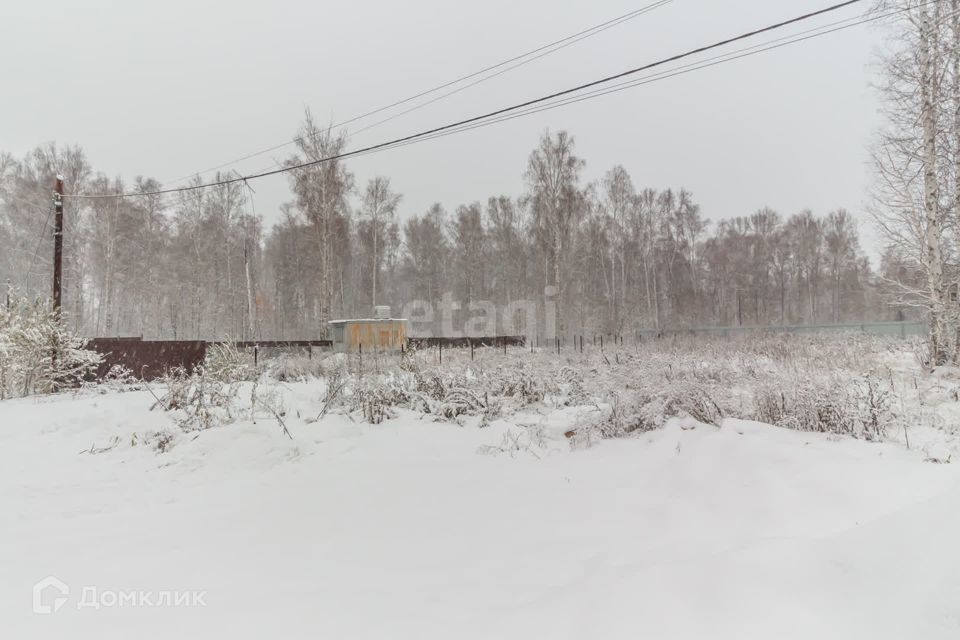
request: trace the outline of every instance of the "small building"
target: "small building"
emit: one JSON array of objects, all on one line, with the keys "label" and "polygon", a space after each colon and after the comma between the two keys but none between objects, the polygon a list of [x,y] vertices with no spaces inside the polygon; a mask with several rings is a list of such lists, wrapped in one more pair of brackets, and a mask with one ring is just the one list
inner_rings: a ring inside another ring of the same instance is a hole
[{"label": "small building", "polygon": [[334,351],[341,352],[352,352],[362,350],[366,352],[371,352],[390,350],[401,350],[407,342],[407,319],[390,318],[390,307],[377,306],[373,318],[357,319],[334,320],[329,322],[332,330],[332,346]]}]

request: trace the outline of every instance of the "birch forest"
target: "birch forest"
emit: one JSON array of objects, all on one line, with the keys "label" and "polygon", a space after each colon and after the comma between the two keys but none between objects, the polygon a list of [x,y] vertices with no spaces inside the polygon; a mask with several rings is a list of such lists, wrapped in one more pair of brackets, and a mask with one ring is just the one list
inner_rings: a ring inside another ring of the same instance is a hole
[{"label": "birch forest", "polygon": [[[463,315],[477,301],[502,306],[524,299],[542,305],[545,290],[552,292],[559,333],[627,333],[639,329],[826,323],[897,318],[898,310],[883,307],[877,277],[860,247],[856,219],[848,210],[780,212],[766,205],[733,218],[711,220],[697,203],[694,190],[638,184],[625,166],[613,166],[592,182],[584,178],[588,161],[578,155],[574,136],[566,131],[545,131],[526,159],[517,159],[517,193],[491,195],[486,202],[436,203],[426,211],[405,211],[401,186],[382,175],[359,185],[347,164],[336,160],[288,173],[291,196],[268,229],[243,183],[174,194],[104,199],[66,199],[64,313],[82,335],[190,339],[238,338],[287,339],[323,337],[330,318],[368,316],[376,303],[400,310],[413,300],[435,305],[457,303]],[[97,172],[81,147],[47,144],[20,158],[0,155],[0,282],[29,297],[49,294],[52,245],[48,214],[54,174],[63,173],[72,193],[150,192],[162,185],[145,176],[128,183]],[[344,149],[345,136],[317,126],[308,112],[296,135],[297,150],[289,164],[335,155]],[[532,333],[537,327],[497,326],[500,332]]]}]

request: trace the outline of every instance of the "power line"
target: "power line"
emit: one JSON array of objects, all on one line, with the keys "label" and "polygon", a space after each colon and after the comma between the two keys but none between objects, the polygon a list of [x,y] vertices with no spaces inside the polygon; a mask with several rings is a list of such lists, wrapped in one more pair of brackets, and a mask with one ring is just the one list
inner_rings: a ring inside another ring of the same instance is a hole
[{"label": "power line", "polygon": [[[407,103],[479,76],[484,76],[468,84],[417,105],[360,129],[347,138],[422,108],[558,51],[654,10],[671,3],[674,0],[658,0],[658,1],[529,51],[397,101],[329,126],[331,129],[340,128],[357,121]],[[234,160],[175,179],[174,183],[230,166],[302,141],[305,136],[299,136],[289,141],[255,152]],[[482,75],[500,68],[500,70],[487,76]]]},{"label": "power line", "polygon": [[195,185],[137,193],[88,195],[68,194],[64,197],[85,198],[111,198],[135,195],[153,195],[189,191],[218,186],[270,176],[362,154],[433,136],[438,133],[454,130],[569,95],[690,57],[765,33],[808,20],[858,3],[863,0],[847,0],[840,3],[757,29],[708,45],[700,47],[593,81],[504,108],[385,142],[319,159],[240,177]]},{"label": "power line", "polygon": [[[43,242],[53,210],[51,207],[46,210],[46,218],[35,248],[34,252],[30,253],[23,249],[16,247],[12,247],[24,255],[31,255],[25,275],[34,275],[33,268]],[[41,205],[26,200],[11,193],[7,192],[0,195],[0,201],[7,200],[14,200],[30,208],[34,208],[39,212],[44,209]]]},{"label": "power line", "polygon": [[759,44],[651,75],[591,91],[586,94],[561,99],[545,105],[539,106],[432,135],[414,141],[398,144],[391,148],[397,148],[421,141],[430,140],[495,124],[614,93],[639,86],[700,70],[819,37],[902,13],[908,9],[901,9],[865,18],[858,16]]},{"label": "power line", "polygon": [[[625,19],[619,19],[605,26],[557,47],[478,79],[470,83],[404,110],[345,135],[344,140],[350,140],[359,134],[396,119],[417,110],[478,85],[543,57],[561,50],[587,38],[602,32],[625,21]],[[673,1],[671,0],[662,0],[662,1],[627,15],[626,19],[631,19]],[[301,136],[288,142],[271,148],[263,152],[275,150],[287,145],[301,141],[305,138]],[[221,165],[215,168],[222,168],[243,160],[250,159],[260,153],[247,156],[243,159]],[[275,161],[260,171],[266,171],[274,167],[282,167],[279,161]],[[174,182],[178,182],[189,177],[201,174],[192,174]],[[331,125],[331,129],[343,126],[339,124]]]},{"label": "power line", "polygon": [[[526,59],[489,75],[484,76],[470,83],[404,110],[352,132],[346,136],[347,141],[358,134],[374,128],[461,92],[546,56],[561,50],[589,37],[596,35],[625,21],[621,20],[603,27],[572,40],[555,48]],[[629,15],[626,19],[631,19],[660,7],[673,0],[663,0]],[[286,145],[304,139],[300,137]],[[278,163],[274,162],[272,166],[282,166]]]},{"label": "power line", "polygon": [[[540,106],[531,107],[521,111],[505,115],[393,145],[379,150],[390,150],[421,142],[435,139],[488,126],[596,98],[613,93],[667,79],[751,56],[872,22],[905,12],[910,9],[897,9],[886,13],[873,15],[865,18],[861,15],[854,16],[740,49],[636,79],[593,90],[581,95],[559,99]],[[357,152],[356,157],[376,152]],[[924,4],[930,4],[938,0],[929,0]],[[952,13],[944,18],[952,17]],[[269,167],[262,170],[267,171]]]},{"label": "power line", "polygon": [[27,274],[32,274],[33,267],[44,239],[46,231],[50,222],[50,218],[53,213],[53,209],[52,208],[47,211],[47,215],[36,246],[27,269]]}]

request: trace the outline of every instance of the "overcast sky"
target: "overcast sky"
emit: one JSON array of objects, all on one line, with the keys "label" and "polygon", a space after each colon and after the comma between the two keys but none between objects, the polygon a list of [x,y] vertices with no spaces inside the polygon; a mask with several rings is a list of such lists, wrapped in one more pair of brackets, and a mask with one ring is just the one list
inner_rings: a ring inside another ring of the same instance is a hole
[{"label": "overcast sky", "polygon": [[[128,180],[141,173],[171,184],[174,179],[289,140],[294,136],[306,105],[321,122],[343,120],[649,4],[653,0],[584,2],[548,0],[489,0],[469,3],[434,0],[325,2],[164,0],[158,1],[0,0],[0,50],[4,66],[0,119],[0,148],[19,156],[43,141],[82,144],[95,168]],[[587,162],[586,179],[596,179],[618,162],[629,170],[637,187],[689,188],[710,220],[746,214],[767,205],[787,215],[808,207],[819,214],[844,206],[869,226],[863,207],[870,176],[866,152],[879,121],[870,68],[880,32],[874,27],[862,26],[775,51],[502,124],[348,161],[359,186],[376,174],[388,175],[402,196],[401,217],[421,212],[437,200],[449,209],[498,194],[520,195],[526,158],[544,129],[567,129],[575,136],[578,152]],[[831,0],[675,0],[671,4],[504,75],[354,137],[351,147],[374,143],[562,89],[831,4]],[[254,182],[256,211],[272,224],[279,205],[291,197],[283,176]],[[289,153],[290,147],[235,165],[241,173],[265,169]],[[817,21],[821,24],[864,12],[867,2]]]}]

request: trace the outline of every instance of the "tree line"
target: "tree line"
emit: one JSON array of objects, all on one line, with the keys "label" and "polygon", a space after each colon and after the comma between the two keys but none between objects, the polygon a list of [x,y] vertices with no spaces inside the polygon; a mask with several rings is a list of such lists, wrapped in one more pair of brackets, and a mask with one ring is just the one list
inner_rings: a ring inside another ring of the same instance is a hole
[{"label": "tree line", "polygon": [[[292,200],[282,206],[276,223],[267,230],[242,182],[160,196],[66,200],[64,313],[77,330],[87,336],[137,335],[185,339],[235,338],[288,339],[324,336],[328,319],[370,315],[373,305],[384,304],[399,310],[414,299],[434,305],[456,301],[461,323],[473,306],[485,301],[501,309],[525,299],[538,307],[537,326],[523,326],[519,318],[499,318],[498,332],[531,334],[543,330],[549,311],[559,333],[627,333],[639,329],[844,322],[894,317],[882,304],[878,279],[861,249],[854,217],[842,208],[819,216],[807,210],[785,216],[769,208],[710,223],[690,191],[637,186],[626,168],[615,165],[594,182],[584,180],[585,163],[568,131],[546,132],[518,170],[521,192],[448,208],[438,203],[423,212],[404,211],[401,193],[388,177],[376,177],[359,186],[345,161],[335,160],[288,172]],[[54,175],[62,173],[73,194],[148,193],[162,186],[152,178],[136,177],[131,184],[94,171],[81,147],[47,144],[21,158],[0,154],[0,278],[23,293],[46,296],[50,286],[51,231],[47,221]],[[345,149],[346,135],[318,126],[307,112],[289,166],[336,155]]]}]

